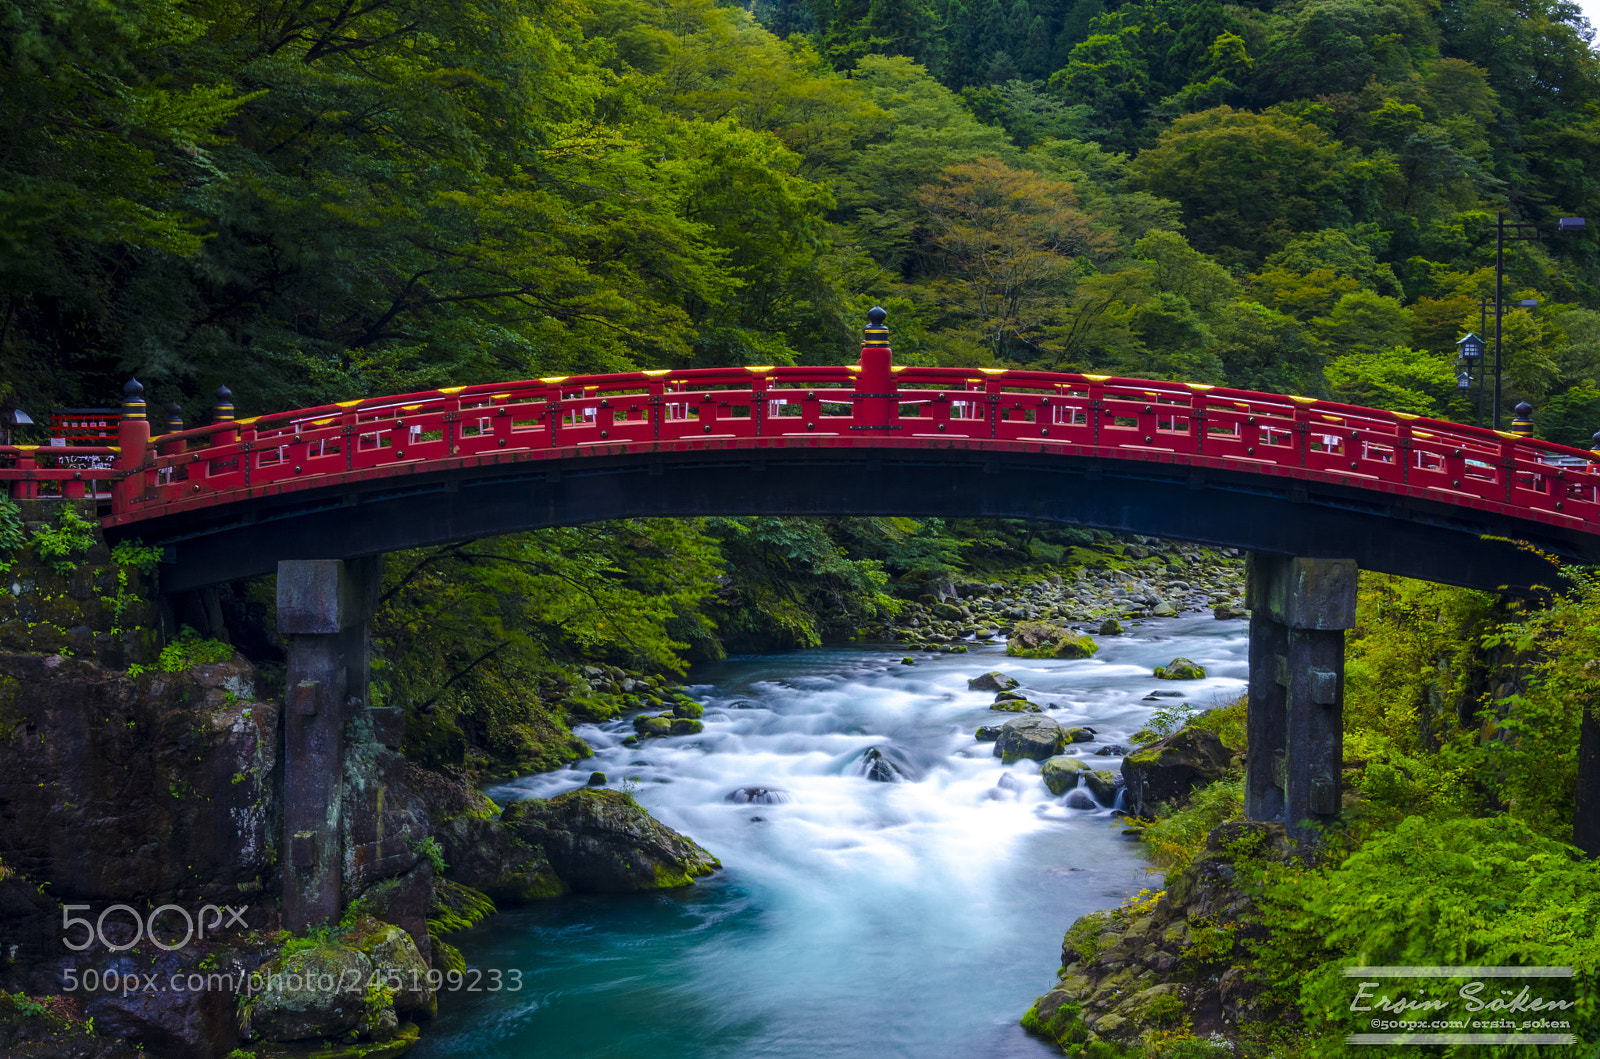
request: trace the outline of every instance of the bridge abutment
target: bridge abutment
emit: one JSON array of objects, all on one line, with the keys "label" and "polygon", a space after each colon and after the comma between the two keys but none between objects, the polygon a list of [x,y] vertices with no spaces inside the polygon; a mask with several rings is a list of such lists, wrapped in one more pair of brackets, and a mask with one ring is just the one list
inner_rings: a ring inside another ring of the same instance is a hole
[{"label": "bridge abutment", "polygon": [[349,560],[288,560],[278,564],[277,603],[278,629],[287,647],[283,764],[283,838],[281,854],[283,926],[298,933],[339,918],[342,855],[340,808],[342,797],[344,725],[352,710],[366,703],[369,674],[370,623],[381,581],[381,557]]},{"label": "bridge abutment", "polygon": [[1341,802],[1342,738],[1342,704],[1344,685],[1344,631],[1354,626],[1358,569],[1354,559],[1297,558],[1253,552],[1247,557],[1248,597],[1252,612],[1250,628],[1245,809],[1249,820],[1280,821],[1303,836],[1302,822],[1325,823],[1335,818]]}]

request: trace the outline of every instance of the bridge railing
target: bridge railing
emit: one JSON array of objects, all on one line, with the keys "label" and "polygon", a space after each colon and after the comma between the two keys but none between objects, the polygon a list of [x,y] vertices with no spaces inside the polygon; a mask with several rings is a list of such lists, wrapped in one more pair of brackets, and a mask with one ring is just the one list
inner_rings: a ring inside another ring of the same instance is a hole
[{"label": "bridge railing", "polygon": [[1579,526],[1591,519],[1600,533],[1600,466],[1553,466],[1550,459],[1591,460],[1587,452],[1485,429],[1325,401],[1184,383],[1017,370],[870,366],[833,367],[714,368],[549,378],[346,402],[199,427],[152,438],[136,465],[128,453],[115,472],[61,462],[81,455],[114,455],[117,450],[0,448],[0,481],[27,495],[85,495],[111,479],[122,482],[110,521],[120,524],[256,495],[287,492],[439,466],[663,447],[861,444],[921,448],[978,442],[1001,447],[1226,468],[1363,486],[1380,492],[1421,493],[1452,504],[1499,507]]},{"label": "bridge railing", "polygon": [[112,484],[118,477],[113,465],[119,451],[117,447],[95,446],[56,446],[0,445],[0,495],[9,495],[15,499],[58,498],[78,499],[110,497]]}]

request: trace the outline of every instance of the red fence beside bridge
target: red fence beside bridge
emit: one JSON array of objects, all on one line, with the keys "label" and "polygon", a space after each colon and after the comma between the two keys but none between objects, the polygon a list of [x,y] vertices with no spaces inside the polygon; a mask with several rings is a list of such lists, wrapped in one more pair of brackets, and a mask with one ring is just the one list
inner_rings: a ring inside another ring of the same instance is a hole
[{"label": "red fence beside bridge", "polygon": [[836,367],[753,367],[650,371],[461,387],[347,402],[218,423],[149,439],[144,419],[124,420],[121,447],[0,447],[0,486],[16,497],[93,495],[108,482],[114,491],[107,527],[200,511],[241,500],[421,471],[632,452],[800,447],[960,447],[1071,453],[1075,456],[1217,467],[1328,482],[1432,500],[1600,534],[1600,469],[1584,451],[1481,428],[1311,399],[1192,384],[1017,370],[891,367],[882,347],[864,350],[862,364]]}]

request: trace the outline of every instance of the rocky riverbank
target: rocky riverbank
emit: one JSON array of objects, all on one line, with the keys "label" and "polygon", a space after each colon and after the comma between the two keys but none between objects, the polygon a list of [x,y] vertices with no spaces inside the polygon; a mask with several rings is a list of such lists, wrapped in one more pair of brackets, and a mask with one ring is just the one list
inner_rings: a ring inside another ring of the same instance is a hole
[{"label": "rocky riverbank", "polygon": [[1078,564],[1065,571],[1028,571],[1020,576],[985,580],[956,578],[928,583],[928,590],[905,602],[893,620],[862,628],[859,638],[894,640],[923,651],[959,652],[972,643],[992,643],[1010,636],[1020,624],[1039,623],[1068,628],[1080,633],[1113,635],[1136,623],[1207,610],[1224,619],[1244,617],[1244,556],[1236,549],[1215,549],[1137,536],[1130,542],[1100,550],[1078,549]]}]

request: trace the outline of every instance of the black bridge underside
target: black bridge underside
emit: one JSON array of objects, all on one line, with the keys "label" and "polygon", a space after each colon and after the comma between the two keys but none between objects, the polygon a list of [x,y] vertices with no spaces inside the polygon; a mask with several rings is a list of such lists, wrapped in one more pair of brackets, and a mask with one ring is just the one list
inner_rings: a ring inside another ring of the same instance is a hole
[{"label": "black bridge underside", "polygon": [[275,571],[280,559],[351,558],[531,529],[617,518],[718,515],[874,515],[1025,518],[1287,555],[1354,559],[1362,568],[1473,588],[1518,593],[1557,582],[1556,567],[1526,545],[1571,562],[1600,562],[1600,545],[1594,537],[1444,504],[1253,473],[1069,456],[970,451],[816,450],[712,451],[582,458],[410,475],[231,504],[215,514],[151,520],[110,532],[166,547],[161,590],[172,593]]}]

